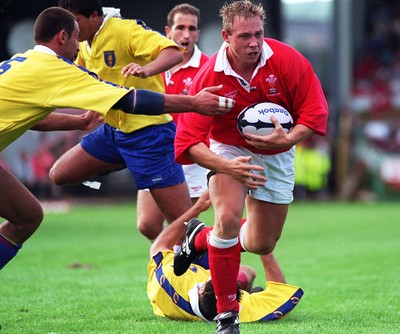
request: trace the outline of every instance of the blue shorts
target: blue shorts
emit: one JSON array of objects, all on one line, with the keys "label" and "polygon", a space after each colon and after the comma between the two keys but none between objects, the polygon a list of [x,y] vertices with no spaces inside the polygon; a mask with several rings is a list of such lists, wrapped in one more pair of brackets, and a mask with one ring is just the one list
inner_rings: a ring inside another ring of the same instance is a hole
[{"label": "blue shorts", "polygon": [[97,159],[110,163],[121,164],[125,164],[131,173],[138,189],[150,188],[162,188],[177,185],[183,183],[185,179],[182,166],[174,161],[174,141],[176,128],[175,123],[172,121],[166,124],[149,126],[131,133],[125,133],[114,128],[107,124],[104,124],[93,132],[83,137],[81,144],[82,148],[89,154]]}]

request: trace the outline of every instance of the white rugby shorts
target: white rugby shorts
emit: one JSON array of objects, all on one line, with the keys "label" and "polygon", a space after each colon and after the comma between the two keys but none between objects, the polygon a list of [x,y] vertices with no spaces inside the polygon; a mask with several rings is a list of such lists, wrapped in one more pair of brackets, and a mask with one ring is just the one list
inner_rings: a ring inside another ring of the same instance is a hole
[{"label": "white rugby shorts", "polygon": [[197,164],[191,164],[189,165],[182,165],[186,181],[188,185],[190,196],[192,198],[198,198],[207,188],[207,174],[209,170]]},{"label": "white rugby shorts", "polygon": [[[288,151],[279,154],[269,155],[254,153],[243,147],[237,146],[227,145],[210,139],[210,149],[216,154],[230,160],[240,156],[251,156],[252,158],[250,164],[258,165],[264,167],[264,172],[261,173],[267,178],[267,180],[263,187],[259,187],[255,190],[249,190],[249,195],[254,198],[263,201],[279,204],[290,204],[293,200],[293,193],[295,178],[294,168],[295,156],[295,147],[293,147]],[[258,171],[254,171],[255,174],[262,174]]]}]

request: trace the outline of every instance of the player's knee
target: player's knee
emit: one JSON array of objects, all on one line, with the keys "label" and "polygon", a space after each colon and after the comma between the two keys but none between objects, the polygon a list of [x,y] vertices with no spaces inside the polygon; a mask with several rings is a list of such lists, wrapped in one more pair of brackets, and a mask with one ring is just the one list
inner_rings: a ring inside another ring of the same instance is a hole
[{"label": "player's knee", "polygon": [[37,229],[43,220],[44,216],[43,210],[41,205],[39,201],[33,201],[26,206],[25,210],[21,211],[16,215],[14,215],[10,221],[17,229],[23,230],[27,232],[29,231],[32,233]]},{"label": "player's knee", "polygon": [[266,255],[270,253],[274,250],[275,246],[275,243],[272,247],[272,245],[263,245],[257,248],[256,249],[256,253],[260,255]]},{"label": "player's knee", "polygon": [[50,169],[49,174],[49,179],[56,185],[63,185],[66,183],[65,178],[60,171],[56,166],[54,166]]},{"label": "player's knee", "polygon": [[246,242],[246,247],[249,252],[254,253],[260,255],[266,255],[272,252],[274,249],[276,245],[276,242],[273,240],[272,240],[259,244],[251,243],[248,246]]},{"label": "player's knee", "polygon": [[221,234],[227,237],[232,238],[239,235],[241,219],[241,215],[238,215],[233,212],[226,211],[221,214],[220,213],[217,217],[217,222],[218,228]]},{"label": "player's knee", "polygon": [[151,241],[155,240],[157,237],[161,232],[163,228],[163,227],[162,223],[160,226],[152,224],[150,224],[145,221],[138,220],[137,223],[137,228],[140,233],[144,236]]},{"label": "player's knee", "polygon": [[39,226],[43,220],[44,216],[43,209],[40,203],[41,202],[35,202],[31,207],[29,211],[29,217],[25,220],[29,221],[32,226]]}]

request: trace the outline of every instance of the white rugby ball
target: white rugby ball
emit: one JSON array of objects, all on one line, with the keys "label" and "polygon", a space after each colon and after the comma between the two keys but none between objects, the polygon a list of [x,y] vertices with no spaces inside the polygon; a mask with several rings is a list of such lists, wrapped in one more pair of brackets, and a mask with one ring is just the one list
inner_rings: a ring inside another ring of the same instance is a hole
[{"label": "white rugby ball", "polygon": [[271,115],[275,116],[279,121],[285,131],[288,132],[293,128],[293,119],[289,112],[283,107],[277,104],[269,102],[263,102],[250,105],[240,112],[237,118],[237,127],[240,133],[246,138],[246,134],[267,135],[273,131],[275,127],[270,119]]}]

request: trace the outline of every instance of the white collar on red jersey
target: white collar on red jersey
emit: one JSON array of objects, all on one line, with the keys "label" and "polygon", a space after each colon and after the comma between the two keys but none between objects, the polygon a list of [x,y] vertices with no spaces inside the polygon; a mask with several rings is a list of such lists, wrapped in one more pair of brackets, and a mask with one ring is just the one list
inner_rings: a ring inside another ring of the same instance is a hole
[{"label": "white collar on red jersey", "polygon": [[[229,44],[225,41],[221,46],[218,52],[215,65],[214,67],[214,71],[219,72],[220,72],[224,71],[226,75],[233,75],[237,76],[231,66],[228,59],[226,54],[226,50]],[[269,45],[264,41],[263,44],[261,54],[260,61],[256,69],[255,68],[255,73],[257,72],[258,68],[264,66],[268,58],[269,59],[273,54],[273,52]]]},{"label": "white collar on red jersey", "polygon": [[197,45],[194,45],[194,52],[192,56],[188,62],[181,67],[181,68],[185,68],[190,67],[199,68],[200,66],[201,56],[202,54],[200,50]]}]

